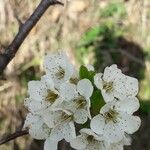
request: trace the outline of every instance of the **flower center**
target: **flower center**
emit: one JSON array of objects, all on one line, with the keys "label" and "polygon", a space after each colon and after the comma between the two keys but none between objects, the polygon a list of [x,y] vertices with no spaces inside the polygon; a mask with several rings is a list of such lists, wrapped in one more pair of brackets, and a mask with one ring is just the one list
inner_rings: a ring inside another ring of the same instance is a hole
[{"label": "flower center", "polygon": [[107,113],[106,111],[103,116],[105,117],[106,121],[107,124],[109,121],[113,121],[115,124],[117,122],[117,118],[118,114],[114,109],[110,109]]},{"label": "flower center", "polygon": [[87,104],[87,103],[84,97],[82,96],[81,96],[76,99],[74,99],[75,104],[76,102],[76,107],[77,109],[81,109],[85,107]]},{"label": "flower center", "polygon": [[87,140],[89,143],[94,141],[95,140],[94,137],[95,136],[89,135],[87,136]]},{"label": "flower center", "polygon": [[55,75],[56,75],[57,78],[60,79],[64,78],[65,72],[65,71],[60,65],[58,69],[58,70]]},{"label": "flower center", "polygon": [[70,114],[70,115],[64,112],[62,112],[61,120],[62,122],[65,121],[69,121],[69,122],[73,120],[74,118],[72,114]]},{"label": "flower center", "polygon": [[109,82],[103,81],[103,90],[104,88],[107,93],[112,92],[113,88],[113,82]]},{"label": "flower center", "polygon": [[70,78],[69,82],[70,80],[70,83],[77,85],[77,84],[79,80],[77,77],[74,77]]},{"label": "flower center", "polygon": [[60,96],[58,94],[53,91],[49,90],[46,92],[48,93],[46,99],[48,101],[52,103],[56,102],[54,101]]}]

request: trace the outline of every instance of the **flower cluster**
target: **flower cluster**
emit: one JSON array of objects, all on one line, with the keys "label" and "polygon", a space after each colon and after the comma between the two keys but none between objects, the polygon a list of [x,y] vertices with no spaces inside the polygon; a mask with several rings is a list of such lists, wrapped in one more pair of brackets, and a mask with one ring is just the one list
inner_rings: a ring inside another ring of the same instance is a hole
[{"label": "flower cluster", "polygon": [[[139,102],[136,96],[138,92],[138,81],[134,78],[125,75],[114,65],[105,68],[104,73],[95,73],[93,66],[82,66],[78,72],[72,64],[71,64],[66,54],[62,52],[60,53],[47,55],[44,60],[44,66],[46,73],[45,75],[41,77],[40,81],[30,81],[28,84],[28,91],[29,97],[25,99],[24,103],[30,112],[27,115],[24,125],[24,128],[29,128],[29,133],[33,138],[45,140],[44,146],[44,150],[57,150],[58,142],[64,139],[75,149],[80,150],[122,150],[124,145],[130,145],[130,135],[137,131],[141,123],[140,118],[132,114],[139,109]],[[103,96],[94,96],[96,91]],[[100,109],[97,114],[93,113],[96,109]],[[79,131],[80,135],[76,135],[76,131]],[[98,102],[93,100],[98,99]],[[78,123],[78,128],[75,127]]]}]

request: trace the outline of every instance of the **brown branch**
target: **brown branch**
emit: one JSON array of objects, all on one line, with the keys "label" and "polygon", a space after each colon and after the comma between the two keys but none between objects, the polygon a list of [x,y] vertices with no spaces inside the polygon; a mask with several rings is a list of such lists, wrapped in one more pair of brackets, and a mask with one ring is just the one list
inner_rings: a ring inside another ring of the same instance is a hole
[{"label": "brown branch", "polygon": [[51,5],[59,4],[62,5],[64,4],[56,0],[41,0],[40,4],[37,7],[31,16],[27,20],[20,28],[17,34],[14,39],[9,46],[5,49],[4,53],[0,54],[0,74],[2,74],[4,70],[9,63],[15,56],[16,53],[21,45],[32,29],[40,19],[42,16]]},{"label": "brown branch", "polygon": [[3,136],[0,140],[0,145],[4,144],[10,141],[15,139],[24,135],[27,135],[28,133],[28,131],[27,130],[23,130],[21,131],[17,131],[14,133],[7,135]]}]

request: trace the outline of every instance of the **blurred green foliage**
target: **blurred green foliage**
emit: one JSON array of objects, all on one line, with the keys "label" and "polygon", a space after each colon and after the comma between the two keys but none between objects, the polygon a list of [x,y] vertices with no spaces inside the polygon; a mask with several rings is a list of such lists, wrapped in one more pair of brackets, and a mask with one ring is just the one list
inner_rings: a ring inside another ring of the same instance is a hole
[{"label": "blurred green foliage", "polygon": [[[99,26],[96,26],[92,28],[84,34],[82,38],[79,42],[76,48],[76,54],[78,61],[82,64],[89,64],[89,63],[94,65],[97,71],[103,72],[103,69],[107,66],[112,64],[115,63],[117,64],[119,68],[129,68],[124,73],[134,77],[138,78],[141,86],[140,95],[139,99],[141,100],[141,107],[140,109],[142,113],[149,113],[150,111],[150,107],[149,103],[150,99],[150,89],[148,84],[148,80],[145,76],[145,60],[149,55],[150,53],[141,46],[138,44],[133,42],[126,39],[126,35],[130,32],[129,28],[131,27],[129,26],[125,26],[121,21],[122,19],[126,17],[126,11],[125,7],[123,3],[109,3],[105,8],[101,10],[100,15],[103,20],[100,24]],[[93,92],[91,104],[92,102],[92,108],[95,108],[97,103],[99,103],[104,102],[101,100],[96,99],[97,94],[99,98],[100,99],[102,99],[101,94],[98,90],[95,94]],[[98,108],[92,113],[97,114],[99,108]],[[86,72],[85,68],[82,68],[83,72]],[[145,97],[149,101],[144,101]],[[103,106],[103,103],[99,105],[99,106]],[[92,57],[90,56],[92,53]]]},{"label": "blurred green foliage", "polygon": [[107,7],[102,10],[101,11],[101,17],[110,17],[116,15],[120,17],[124,17],[126,14],[126,10],[124,5],[122,4],[124,3],[109,3],[109,5],[105,6]]}]

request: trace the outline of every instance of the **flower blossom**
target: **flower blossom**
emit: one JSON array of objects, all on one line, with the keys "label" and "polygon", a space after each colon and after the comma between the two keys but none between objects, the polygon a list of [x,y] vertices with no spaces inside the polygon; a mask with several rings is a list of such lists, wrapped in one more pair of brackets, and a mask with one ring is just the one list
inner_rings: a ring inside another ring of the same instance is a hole
[{"label": "flower blossom", "polygon": [[131,98],[126,100],[120,101],[114,101],[106,103],[101,109],[99,114],[92,119],[90,125],[92,130],[96,133],[104,136],[106,140],[107,141],[111,143],[115,142],[114,143],[119,141],[123,139],[125,133],[130,134],[132,134],[138,130],[140,126],[141,122],[140,118],[138,116],[134,116],[132,115],[134,111],[136,111],[139,107],[139,103],[137,99],[135,98]]},{"label": "flower blossom", "polygon": [[29,133],[33,138],[38,139],[45,139],[49,137],[51,129],[50,131],[50,129],[43,121],[41,117],[37,115],[34,115],[30,113],[28,113],[27,117],[26,115],[26,119],[24,125],[23,129],[24,128],[29,128]]},{"label": "flower blossom", "polygon": [[51,137],[51,129],[45,124],[40,116],[31,114],[32,113],[28,113],[28,114],[25,121],[23,129],[24,128],[28,128],[29,130],[29,134],[30,134],[32,138],[40,140],[45,140],[44,145],[44,150],[49,150],[51,148],[53,150],[57,150],[58,145],[58,141],[53,140]]},{"label": "flower blossom", "polygon": [[88,79],[82,79],[75,85],[70,83],[66,83],[62,84],[61,90],[65,97],[63,97],[65,102],[62,103],[64,109],[68,110],[72,112],[74,117],[74,121],[79,124],[84,124],[87,120],[89,117],[91,120],[90,109],[91,104],[90,102],[90,98],[93,92],[93,87],[91,83]]},{"label": "flower blossom", "polygon": [[52,139],[57,142],[63,140],[61,139],[66,139],[64,140],[68,141],[76,137],[74,122],[73,118],[73,114],[70,112],[66,110],[60,109],[50,110],[52,109],[47,109],[41,113],[41,117],[42,117],[45,124],[50,128],[51,128],[51,139]]},{"label": "flower blossom", "polygon": [[105,150],[104,148],[104,144],[102,140],[102,137],[97,135],[90,129],[89,129],[84,128],[80,130],[81,135],[78,136],[74,139],[70,141],[70,143],[71,147],[76,149],[79,150]]},{"label": "flower blossom", "polygon": [[131,140],[129,136],[124,136],[124,138],[120,141],[116,143],[108,143],[108,142],[104,140],[103,136],[95,134],[91,129],[84,128],[80,130],[80,135],[79,135],[74,139],[70,141],[70,144],[72,148],[79,150],[123,150],[124,145],[129,145],[131,144]]},{"label": "flower blossom", "polygon": [[53,81],[50,77],[49,79],[48,76],[44,75],[41,79],[41,81],[30,81],[28,84],[28,88],[29,98],[26,99],[24,105],[33,113],[38,114],[42,111],[50,107],[50,108],[54,108],[63,101],[62,97],[58,89],[56,89]]},{"label": "flower blossom", "polygon": [[129,135],[125,134],[125,135],[122,140],[116,143],[109,143],[105,142],[105,144],[107,148],[107,149],[104,150],[123,150],[124,148],[124,146],[128,146],[131,145],[131,139]]},{"label": "flower blossom", "polygon": [[115,96],[117,98],[123,97],[121,96],[123,95],[129,97],[135,97],[137,95],[138,91],[138,80],[132,77],[127,76],[122,73],[120,69],[117,68],[117,65],[114,64],[109,67],[106,67],[103,74],[101,73],[96,74],[94,78],[95,85],[101,90],[103,96],[105,101],[108,102],[113,100]]},{"label": "flower blossom", "polygon": [[44,63],[44,67],[46,71],[46,74],[52,78],[54,82],[56,87],[59,88],[60,84],[66,81],[70,80],[70,79],[74,73],[75,71],[74,67],[70,62],[67,56],[64,52],[61,52],[57,54],[52,54],[45,56]]},{"label": "flower blossom", "polygon": [[[33,138],[45,140],[44,145],[44,150],[57,150],[58,142],[63,139],[70,143],[72,147],[78,150],[123,150],[124,145],[130,145],[131,141],[129,135],[135,132],[139,129],[141,122],[139,117],[132,114],[139,109],[139,101],[136,97],[138,90],[138,83],[137,79],[124,75],[116,65],[111,65],[110,67],[106,67],[103,74],[99,73],[95,74],[94,66],[88,65],[86,66],[87,70],[81,68],[80,71],[76,70],[67,57],[65,53],[62,52],[57,54],[47,55],[44,61],[44,66],[46,73],[39,81],[30,81],[28,84],[28,92],[29,96],[24,103],[29,110],[23,127],[28,129],[30,134]],[[83,128],[83,125],[78,125],[80,133],[80,135],[76,136],[76,131],[75,124],[85,124],[92,129]],[[100,113],[92,118],[93,114],[92,113],[94,109],[96,110],[100,108]],[[97,107],[97,100],[101,100],[103,98],[106,103],[103,107],[103,103],[98,103],[100,106]],[[101,90],[102,97],[98,97],[101,94],[96,94]],[[93,87],[93,81],[96,86],[97,87]],[[94,105],[91,106],[91,100]],[[92,112],[89,111],[92,106]]]}]

